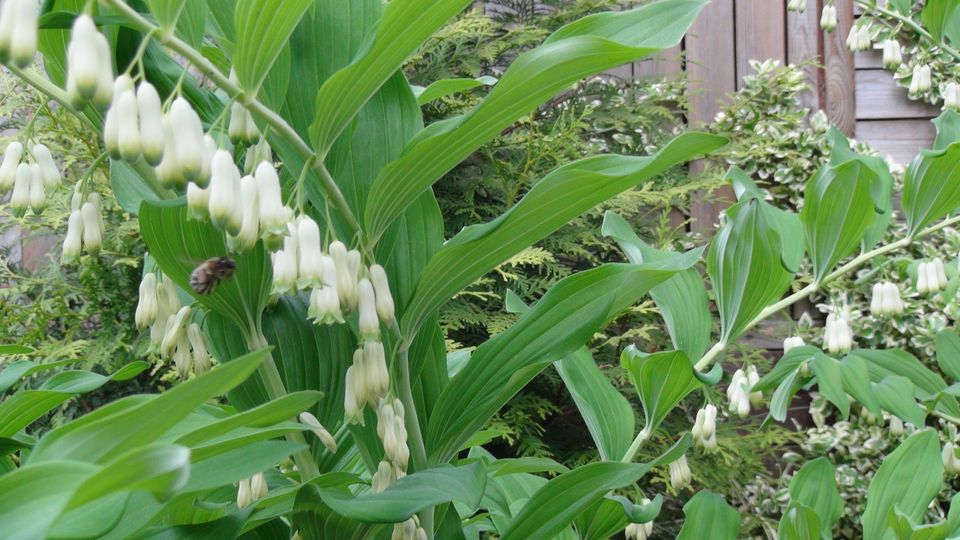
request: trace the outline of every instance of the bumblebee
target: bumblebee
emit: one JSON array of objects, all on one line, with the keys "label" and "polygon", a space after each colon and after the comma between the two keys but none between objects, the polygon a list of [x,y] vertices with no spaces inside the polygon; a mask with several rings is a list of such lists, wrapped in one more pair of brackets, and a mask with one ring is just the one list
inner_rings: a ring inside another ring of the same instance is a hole
[{"label": "bumblebee", "polygon": [[232,276],[236,267],[236,263],[231,257],[215,257],[208,259],[195,268],[191,274],[189,280],[191,288],[198,294],[208,294],[214,290],[221,280],[226,279]]}]

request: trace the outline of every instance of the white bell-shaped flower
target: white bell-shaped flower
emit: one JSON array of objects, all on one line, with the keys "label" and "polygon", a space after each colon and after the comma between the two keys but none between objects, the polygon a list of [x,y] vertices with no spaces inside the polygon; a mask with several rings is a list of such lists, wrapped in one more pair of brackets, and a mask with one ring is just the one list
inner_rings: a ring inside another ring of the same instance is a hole
[{"label": "white bell-shaped flower", "polygon": [[82,14],[76,18],[72,27],[71,38],[67,51],[67,90],[74,102],[78,104],[87,101],[92,101],[99,106],[107,107],[113,96],[113,70],[110,49],[105,37],[97,31],[94,21],[88,14]]},{"label": "white bell-shaped flower", "polygon": [[246,142],[245,138],[246,132],[246,110],[240,102],[234,101],[231,105],[231,110],[228,128],[228,134],[230,141],[234,144],[240,144]]},{"label": "white bell-shaped flower", "polygon": [[807,0],[789,0],[787,6],[788,11],[796,12],[801,13],[805,12],[807,5]]},{"label": "white bell-shaped flower", "polygon": [[[205,147],[203,126],[199,117],[187,100],[180,96],[173,101],[170,107],[170,116],[172,124],[176,131],[176,154],[181,173],[186,180],[195,181],[201,178],[201,174],[203,170],[204,154]],[[237,176],[237,184],[239,184],[239,170]],[[216,174],[213,169],[210,174]]]},{"label": "white bell-shaped flower", "polygon": [[674,490],[679,490],[689,485],[692,480],[692,474],[687,461],[686,455],[682,455],[679,459],[669,464],[669,469],[670,483]]},{"label": "white bell-shaped flower", "polygon": [[831,354],[844,354],[851,351],[853,344],[853,336],[849,321],[845,318],[831,313],[827,317],[824,334],[824,348]]},{"label": "white bell-shaped flower", "polygon": [[10,205],[15,214],[19,216],[23,216],[30,205],[30,189],[33,175],[31,167],[29,163],[23,162],[17,166],[14,185],[10,200]]},{"label": "white bell-shaped flower", "polygon": [[215,139],[209,135],[204,135],[203,141],[204,145],[203,152],[203,160],[200,177],[194,181],[199,187],[208,188],[211,176],[213,157],[218,149],[218,145]]},{"label": "white bell-shaped flower", "polygon": [[738,369],[734,374],[730,384],[727,389],[727,394],[729,403],[728,408],[731,413],[736,413],[740,418],[744,418],[750,413],[751,407],[750,398],[747,390],[749,383],[746,374],[743,369]]},{"label": "white bell-shaped flower", "polygon": [[932,86],[931,69],[929,65],[923,64],[917,64],[914,67],[910,84],[908,89],[910,94],[918,94],[926,92],[930,90]]},{"label": "white bell-shaped flower", "polygon": [[376,306],[375,294],[373,286],[368,279],[364,278],[358,282],[358,302],[359,324],[360,335],[362,340],[370,340],[375,341],[379,340],[379,321]]},{"label": "white bell-shaped flower", "polygon": [[203,189],[193,182],[188,182],[186,196],[189,215],[192,219],[201,220],[206,220],[209,216],[209,208],[210,188]]},{"label": "white bell-shaped flower", "polygon": [[6,147],[2,163],[0,163],[0,193],[5,192],[13,188],[15,184],[17,169],[23,154],[23,145],[18,141],[12,141]]},{"label": "white bell-shaped flower", "polygon": [[900,44],[897,40],[891,39],[883,41],[883,64],[886,69],[891,70],[895,70],[902,65],[902,49]]},{"label": "white bell-shaped flower", "polygon": [[159,94],[153,85],[144,80],[139,86],[136,92],[141,152],[144,158],[150,165],[157,166],[162,161],[165,147],[165,139],[162,120],[162,104]]},{"label": "white bell-shaped flower", "polygon": [[68,264],[80,257],[82,246],[83,222],[80,210],[72,210],[69,216],[67,230],[63,243],[61,260],[63,264]]},{"label": "white bell-shaped flower", "polygon": [[15,17],[15,21],[9,44],[9,59],[15,65],[21,68],[28,68],[37,52],[39,8],[36,2],[32,0],[7,0],[7,3],[12,3]]},{"label": "white bell-shaped flower", "polygon": [[296,286],[298,275],[298,243],[296,235],[296,227],[291,226],[289,235],[284,238],[282,249],[271,255],[273,266],[273,289],[275,293],[282,294],[296,290]]},{"label": "white bell-shaped flower", "polygon": [[139,115],[136,93],[132,90],[126,90],[117,98],[118,126],[118,142],[120,155],[126,162],[134,163],[141,155]]},{"label": "white bell-shaped flower", "polygon": [[187,328],[187,338],[189,342],[192,353],[192,361],[194,374],[201,374],[209,370],[211,366],[211,359],[203,333],[199,325],[195,323],[190,323]]},{"label": "white bell-shaped flower", "polygon": [[944,101],[944,108],[949,109],[956,110],[960,109],[960,85],[956,82],[948,82],[942,87],[941,95]]},{"label": "white bell-shaped flower", "polygon": [[898,417],[894,415],[890,415],[889,420],[889,431],[892,435],[897,436],[903,435],[905,431],[905,427],[903,421]]},{"label": "white bell-shaped flower", "polygon": [[335,286],[322,286],[312,290],[310,298],[310,305],[308,311],[308,317],[318,324],[327,324],[344,323],[344,319],[340,309],[340,303]]},{"label": "white bell-shaped flower", "polygon": [[379,493],[383,491],[388,487],[393,484],[396,480],[393,467],[389,461],[384,460],[379,463],[377,470],[372,477],[371,486],[371,493]]},{"label": "white bell-shaped flower", "polygon": [[165,334],[161,343],[160,350],[161,355],[165,357],[170,357],[173,353],[181,337],[186,337],[186,329],[191,314],[191,310],[190,306],[183,306],[175,314],[168,317]]},{"label": "white bell-shaped flower", "polygon": [[113,159],[121,159],[120,144],[120,125],[121,114],[119,110],[119,98],[127,92],[134,90],[134,80],[126,73],[120,75],[114,80],[113,85],[111,105],[107,110],[104,118],[103,129],[103,133],[104,145],[108,153]]},{"label": "white bell-shaped flower", "polygon": [[238,252],[246,252],[253,248],[259,237],[259,197],[256,182],[252,176],[247,175],[241,179],[240,184],[241,214],[242,225],[238,236],[228,236],[228,244],[231,249]]},{"label": "white bell-shaped flower", "polygon": [[260,208],[260,222],[262,230],[269,234],[282,234],[286,228],[286,224],[289,220],[289,209],[285,208],[282,201],[282,195],[279,177],[271,162],[263,161],[257,166],[254,174],[259,191]]},{"label": "white bell-shaped flower", "polygon": [[44,187],[48,189],[53,189],[59,186],[61,181],[61,174],[54,161],[52,154],[46,145],[38,143],[31,147],[30,152],[40,169]]},{"label": "white bell-shaped flower", "polygon": [[241,180],[240,171],[236,166],[230,153],[226,150],[220,149],[214,154],[211,169],[210,189],[208,210],[211,221],[214,225],[225,230],[230,234],[237,235],[242,227],[243,212],[242,201],[240,200]]},{"label": "white bell-shaped flower", "polygon": [[322,250],[320,229],[316,221],[307,216],[300,216],[297,225],[297,233],[299,256],[299,263],[297,284],[299,288],[317,287],[323,285],[323,272],[324,268],[323,261],[324,255]]},{"label": "white bell-shaped flower", "polygon": [[29,203],[33,213],[39,215],[46,205],[46,194],[42,169],[38,163],[32,163],[30,166],[29,189]]},{"label": "white bell-shaped flower", "polygon": [[697,412],[695,424],[692,429],[692,434],[695,444],[707,450],[712,450],[717,448],[716,429],[716,421],[717,409],[713,404],[708,404]]},{"label": "white bell-shaped flower", "polygon": [[163,116],[161,122],[163,130],[164,140],[164,146],[163,157],[160,162],[155,168],[156,175],[161,185],[166,188],[171,189],[180,189],[186,184],[186,180],[182,174],[177,152],[177,133],[173,125],[173,121],[170,115],[168,114]]},{"label": "white bell-shaped flower", "polygon": [[373,264],[369,269],[370,280],[374,288],[376,300],[376,310],[380,320],[389,325],[392,324],[395,318],[395,307],[393,298],[390,289],[388,277],[383,267],[378,264]]},{"label": "white bell-shaped flower", "polygon": [[758,407],[762,405],[763,401],[763,397],[762,392],[756,391],[752,391],[752,388],[759,382],[760,378],[757,369],[753,364],[747,367],[746,372],[747,388],[748,396],[753,407]]},{"label": "white bell-shaped flower", "polygon": [[894,284],[890,282],[882,282],[874,285],[873,290],[873,295],[871,301],[871,313],[876,316],[883,316],[903,313],[905,307],[900,295],[899,288]]},{"label": "white bell-shaped flower", "polygon": [[364,395],[370,403],[375,403],[382,397],[386,395],[389,389],[389,374],[386,362],[385,351],[383,344],[377,341],[368,341],[362,345],[362,355],[363,361],[365,390]]},{"label": "white bell-shaped flower", "polygon": [[263,473],[258,473],[250,478],[250,489],[252,500],[255,501],[266,497],[268,493],[268,486]]},{"label": "white bell-shaped flower", "polygon": [[784,354],[785,354],[794,348],[804,346],[805,344],[804,340],[798,336],[793,336],[786,338],[783,342],[783,350]]},{"label": "white bell-shaped flower", "polygon": [[355,363],[349,366],[345,374],[344,413],[344,420],[348,423],[359,424],[363,425],[364,421],[362,408],[365,401],[363,392],[364,388],[364,384],[361,378],[360,367]]},{"label": "white bell-shaped flower", "polygon": [[135,313],[135,323],[138,328],[143,329],[152,325],[156,320],[158,312],[157,282],[155,273],[148,272],[143,277],[139,286],[139,293],[138,302]]},{"label": "white bell-shaped flower", "polygon": [[827,32],[831,32],[835,30],[838,24],[838,20],[836,7],[831,4],[828,4],[823,7],[820,22],[821,29]]},{"label": "white bell-shaped flower", "polygon": [[329,246],[329,252],[334,261],[336,270],[337,282],[337,289],[340,299],[343,312],[348,313],[353,311],[357,307],[358,265],[354,266],[353,262],[354,256],[350,253],[356,253],[359,264],[359,253],[353,252],[348,252],[345,245],[339,241],[334,241]]},{"label": "white bell-shaped flower", "polygon": [[953,442],[947,442],[943,447],[941,455],[945,473],[949,475],[955,475],[960,474],[960,460],[956,453],[956,448]]}]

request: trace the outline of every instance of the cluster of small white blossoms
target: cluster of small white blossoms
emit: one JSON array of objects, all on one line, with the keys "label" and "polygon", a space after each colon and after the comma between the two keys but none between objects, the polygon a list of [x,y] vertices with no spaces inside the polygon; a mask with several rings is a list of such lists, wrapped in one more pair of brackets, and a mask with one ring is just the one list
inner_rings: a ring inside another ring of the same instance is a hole
[{"label": "cluster of small white blossoms", "polygon": [[751,408],[751,404],[755,407],[761,406],[763,399],[762,392],[751,392],[752,388],[760,379],[759,375],[755,367],[751,365],[745,369],[738,369],[734,374],[730,384],[727,389],[727,394],[729,403],[728,408],[731,413],[736,413],[738,417],[745,418],[750,412]]},{"label": "cluster of small white blossoms", "polygon": [[163,159],[166,145],[164,123],[171,121],[163,116],[161,99],[156,89],[149,82],[143,81],[135,88],[135,81],[128,74],[122,74],[113,82],[112,101],[104,119],[104,143],[107,151],[112,158],[125,160],[131,163],[135,162],[141,157],[151,165],[158,166]]},{"label": "cluster of small white blossoms", "polygon": [[960,474],[960,458],[957,457],[956,452],[956,445],[952,442],[947,442],[943,447],[941,455],[944,468],[946,473],[952,475]]},{"label": "cluster of small white blossoms", "polygon": [[783,353],[786,354],[791,350],[797,347],[801,347],[805,345],[804,341],[801,337],[797,336],[791,336],[783,340]]},{"label": "cluster of small white blossoms", "polygon": [[837,27],[838,23],[838,19],[836,7],[832,4],[828,4],[823,6],[820,22],[821,29],[827,32],[833,32]]},{"label": "cluster of small white blossoms", "polygon": [[[653,528],[653,520],[642,524],[635,523],[631,523],[627,525],[624,532],[625,536],[625,540],[646,540],[652,534]],[[644,498],[640,503],[644,505],[651,503],[648,498]]]},{"label": "cluster of small white blossoms", "polygon": [[932,79],[931,66],[924,64],[918,64],[914,66],[910,84],[908,88],[908,93],[912,95],[920,94],[929,91],[932,86]]},{"label": "cluster of small white blossoms", "polygon": [[111,52],[106,37],[98,32],[93,20],[88,14],[82,14],[76,18],[72,27],[71,40],[67,49],[67,66],[66,89],[74,105],[80,106],[90,102],[101,109],[108,107],[113,99],[114,76]]},{"label": "cluster of small white blossoms", "polygon": [[391,540],[427,540],[428,537],[424,529],[420,526],[420,522],[418,517],[415,514],[414,516],[402,523],[396,524],[392,533]]},{"label": "cluster of small white blossoms", "polygon": [[939,292],[947,287],[948,282],[943,261],[939,258],[936,258],[931,261],[920,262],[917,268],[917,277],[916,288],[919,293],[924,294],[931,294]]},{"label": "cluster of small white blossoms", "polygon": [[691,431],[695,444],[705,450],[709,451],[717,449],[718,445],[716,437],[716,426],[717,408],[712,404],[707,404],[705,407],[698,410],[694,425]]},{"label": "cluster of small white blossoms", "polygon": [[689,485],[692,481],[692,473],[689,467],[686,455],[685,454],[668,465],[668,469],[671,487],[675,490],[679,490]]},{"label": "cluster of small white blossoms", "polygon": [[853,346],[853,334],[850,322],[850,314],[849,309],[845,308],[838,313],[832,313],[828,314],[825,325],[823,340],[823,348],[827,350],[830,354],[844,354],[850,352]]},{"label": "cluster of small white blossoms", "polygon": [[899,314],[903,313],[905,306],[901,298],[899,289],[896,284],[888,281],[876,283],[873,287],[870,309],[871,313],[875,316],[885,316]]},{"label": "cluster of small white blossoms", "polygon": [[264,477],[263,473],[258,473],[251,477],[251,478],[240,480],[238,484],[237,499],[237,507],[241,509],[264,497],[268,494],[268,486]]},{"label": "cluster of small white blossoms", "polygon": [[884,67],[889,70],[894,70],[898,68],[902,65],[902,51],[900,43],[896,40],[888,39],[882,43],[882,52],[883,50],[882,60]]},{"label": "cluster of small white blossoms", "polygon": [[806,11],[807,4],[807,0],[789,0],[787,6],[788,11],[802,13]]},{"label": "cluster of small white blossoms", "polygon": [[32,61],[37,51],[39,6],[35,0],[5,0],[0,7],[0,62],[10,62],[21,68],[27,67]]},{"label": "cluster of small white blossoms", "polygon": [[24,144],[18,141],[12,141],[6,147],[0,169],[0,194],[6,193],[12,190],[10,205],[16,215],[23,216],[29,208],[36,214],[40,214],[46,206],[47,190],[55,189],[61,182],[61,174],[55,163],[50,150],[44,144],[28,141],[26,147],[26,155],[24,155]]},{"label": "cluster of small white blossoms", "polygon": [[138,328],[143,329],[150,328],[150,338],[151,350],[158,352],[164,359],[173,359],[175,370],[182,379],[188,378],[191,373],[198,375],[210,369],[212,361],[203,332],[198,324],[190,322],[192,309],[188,306],[182,306],[177,294],[175,284],[161,273],[148,272],[142,278],[139,289],[139,299],[135,313],[135,322]]},{"label": "cluster of small white blossoms", "polygon": [[846,46],[853,52],[865,51],[870,49],[872,45],[871,32],[871,27],[867,24],[862,24],[858,25],[854,25],[851,29],[846,40]]},{"label": "cluster of small white blossoms", "polygon": [[97,192],[83,193],[83,182],[77,182],[71,202],[71,212],[69,216],[67,230],[62,247],[62,262],[66,264],[75,261],[84,250],[91,255],[97,255],[101,249],[103,236],[105,232],[105,224],[102,217],[100,196]]}]

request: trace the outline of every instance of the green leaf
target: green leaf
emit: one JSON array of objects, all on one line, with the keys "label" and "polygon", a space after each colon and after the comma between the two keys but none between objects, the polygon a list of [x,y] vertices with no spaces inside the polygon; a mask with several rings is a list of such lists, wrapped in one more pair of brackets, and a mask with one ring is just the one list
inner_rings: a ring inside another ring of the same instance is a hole
[{"label": "green leaf", "polygon": [[[411,202],[444,174],[505,128],[581,78],[638,59],[651,53],[677,44],[705,3],[700,0],[662,0],[632,10],[594,14],[559,29],[539,47],[519,55],[489,94],[477,107],[465,115],[432,124],[408,145],[401,157],[382,170],[375,181],[364,217],[367,231],[375,240]],[[322,115],[319,110],[315,127],[331,134],[343,128],[342,123],[330,122],[331,115]],[[321,135],[313,140],[322,148],[331,135]],[[352,87],[356,78],[344,82]]]},{"label": "green leaf", "polygon": [[862,520],[864,538],[885,539],[894,537],[888,527],[887,516],[894,507],[898,507],[904,515],[915,521],[920,521],[930,503],[940,490],[944,470],[940,455],[939,438],[934,430],[925,429],[910,436],[894,451],[886,457],[868,487],[866,505]]},{"label": "green leaf", "polygon": [[907,220],[909,235],[914,235],[923,228],[931,223],[955,212],[960,205],[960,169],[957,165],[960,160],[960,134],[955,127],[960,121],[960,113],[948,109],[933,121],[938,130],[938,135],[934,150],[923,150],[913,160],[904,175],[904,183],[902,201],[903,212]]},{"label": "green leaf", "polygon": [[470,0],[400,0],[387,4],[380,21],[361,53],[350,65],[341,69],[329,78],[320,89],[316,97],[316,115],[311,128],[311,138],[320,155],[324,156],[347,125],[388,78],[401,68],[403,61],[427,40],[440,27],[470,4]]},{"label": "green leaf", "polygon": [[742,333],[764,308],[780,299],[792,281],[793,272],[785,267],[783,255],[789,248],[785,248],[772,220],[763,209],[764,203],[755,198],[747,198],[727,210],[727,221],[712,241],[707,260],[707,270],[714,288],[721,324],[721,342],[729,342]]},{"label": "green leaf", "polygon": [[794,371],[783,379],[774,392],[770,403],[769,412],[770,416],[779,422],[786,420],[789,406],[796,393],[802,386],[798,379],[800,375],[799,371]]},{"label": "green leaf", "polygon": [[663,495],[657,494],[652,501],[644,504],[635,504],[625,497],[619,496],[607,496],[608,499],[618,502],[622,507],[628,521],[632,523],[647,523],[654,520],[659,514],[661,510],[663,502]]},{"label": "green leaf", "polygon": [[237,0],[234,15],[236,42],[233,57],[233,63],[239,83],[249,96],[255,96],[300,20],[312,4],[312,0]]},{"label": "green leaf", "polygon": [[4,392],[13,386],[20,380],[41,371],[58,368],[79,361],[74,359],[67,359],[48,363],[38,364],[30,360],[20,360],[7,364],[3,371],[0,371],[0,393]]},{"label": "green leaf", "polygon": [[926,415],[924,409],[919,406],[914,399],[914,386],[908,378],[899,376],[888,376],[877,383],[873,383],[874,392],[882,408],[915,426],[924,426]]},{"label": "green leaf", "polygon": [[435,100],[454,94],[482,86],[491,86],[497,83],[497,78],[487,76],[476,78],[466,78],[444,79],[433,82],[425,88],[414,87],[414,93],[417,98],[418,104],[422,106]]},{"label": "green leaf", "polygon": [[145,0],[147,5],[160,27],[168,31],[174,29],[182,9],[187,2],[186,0]]},{"label": "green leaf", "polygon": [[954,381],[960,381],[960,336],[955,332],[948,329],[943,329],[936,336],[935,344],[936,348],[936,359],[942,371]]},{"label": "green leaf", "polygon": [[679,271],[690,267],[696,261],[696,252],[670,260],[642,265],[608,264],[567,277],[552,287],[536,305],[509,329],[484,343],[473,354],[467,364],[443,390],[431,415],[426,435],[427,447],[432,463],[443,463],[453,456],[474,433],[521,388],[547,365],[565,357],[583,346],[596,331],[653,287]]},{"label": "green leaf", "polygon": [[176,33],[186,42],[196,49],[200,49],[202,44],[205,30],[208,11],[207,0],[192,0],[187,2],[183,11],[181,12],[176,29]]},{"label": "green leaf", "polygon": [[34,350],[29,347],[22,346],[20,345],[5,344],[0,346],[0,354],[7,355],[28,354]]},{"label": "green leaf", "polygon": [[270,469],[294,453],[304,448],[304,445],[285,441],[261,441],[199,461],[191,468],[189,480],[184,487],[185,492],[193,492],[207,490],[234,483],[240,480]]},{"label": "green leaf", "polygon": [[487,477],[481,463],[475,463],[458,467],[444,466],[419,471],[400,479],[380,493],[367,493],[355,496],[334,488],[321,488],[318,493],[322,500],[337,513],[350,519],[370,523],[398,523],[406,520],[419,511],[446,502],[457,501],[474,510],[479,506]]},{"label": "green leaf", "polygon": [[[876,382],[885,378],[889,375],[901,376],[913,383],[913,396],[924,401],[932,400],[948,386],[940,376],[925,366],[914,356],[902,350],[897,349],[875,350],[858,349],[851,352],[852,356],[863,358],[869,371],[871,379]],[[937,404],[937,409],[950,415],[960,415],[960,407],[953,396],[941,396]]]},{"label": "green leaf", "polygon": [[821,527],[820,520],[817,513],[811,508],[802,504],[796,503],[791,503],[787,510],[781,517],[778,528],[778,535],[780,540],[821,540]]},{"label": "green leaf", "polygon": [[736,510],[726,503],[722,496],[708,491],[700,491],[684,505],[683,509],[686,519],[676,540],[701,540],[707,538],[714,540],[735,540],[739,537],[741,519],[740,515]]},{"label": "green leaf", "polygon": [[878,193],[884,185],[877,174],[876,169],[866,163],[867,158],[852,153],[849,149],[849,143],[838,130],[832,129],[830,133],[832,150],[830,162],[822,165],[815,175],[808,181],[804,197],[804,203],[800,218],[806,232],[807,248],[813,263],[814,280],[819,283],[838,262],[859,247],[866,232],[891,205],[890,200],[880,201]]},{"label": "green leaf", "polygon": [[76,508],[112,493],[135,490],[147,491],[159,497],[167,497],[185,484],[190,473],[190,451],[186,447],[161,443],[155,443],[135,449],[107,464],[103,469],[87,479],[73,495],[66,509]]},{"label": "green leaf", "polygon": [[224,234],[208,223],[189,219],[183,198],[173,201],[155,202],[143,202],[139,214],[140,230],[150,253],[164,274],[169,277],[183,290],[188,292],[202,305],[223,315],[240,328],[247,329],[258,320],[269,296],[272,270],[267,254],[260,241],[247,253],[232,257],[237,265],[233,276],[225,279],[210,293],[202,295],[193,291],[189,284],[189,276],[199,264],[210,258],[228,255]]},{"label": "green leaf", "polygon": [[839,365],[837,361],[823,354],[818,354],[813,356],[810,363],[814,373],[817,377],[817,383],[820,391],[827,400],[835,405],[840,412],[843,419],[845,419],[849,416],[850,406],[849,399],[843,387],[843,377]]},{"label": "green leaf", "polygon": [[246,411],[221,418],[210,415],[209,421],[178,437],[174,442],[188,446],[194,446],[218,437],[240,427],[267,427],[297,416],[301,412],[307,410],[321,398],[322,393],[313,391],[302,391],[290,393],[279,398]]},{"label": "green leaf", "polygon": [[798,271],[803,258],[805,241],[803,229],[799,217],[795,213],[783,210],[766,202],[766,196],[746,173],[737,167],[733,166],[727,172],[726,179],[730,182],[739,201],[754,199],[758,202],[761,210],[768,224],[776,231],[780,238],[782,251],[780,257],[784,267],[793,272]]},{"label": "green leaf", "polygon": [[600,499],[608,492],[634,483],[653,467],[674,461],[686,452],[693,438],[686,433],[675,445],[653,461],[642,464],[615,462],[594,463],[579,467],[550,480],[534,493],[513,520],[502,536],[502,540],[538,538],[551,538],[570,524],[580,513]]},{"label": "green leaf", "polygon": [[47,532],[69,503],[74,493],[86,479],[96,472],[99,468],[89,463],[56,461],[17,469],[0,477],[0,521],[4,526],[4,537],[10,540],[33,540],[46,537]]},{"label": "green leaf", "polygon": [[644,411],[645,419],[644,432],[651,434],[682,399],[701,384],[694,375],[694,368],[689,358],[681,351],[672,351],[656,353],[648,355],[638,351],[631,345],[621,353],[621,364],[627,371],[631,382],[638,392]]},{"label": "green leaf", "polygon": [[804,346],[796,347],[783,355],[774,365],[770,372],[763,376],[752,388],[755,391],[767,392],[774,389],[791,373],[800,368],[803,363],[811,361],[815,356],[823,354],[821,350],[813,346],[805,345]]},{"label": "green leaf", "polygon": [[813,510],[819,518],[820,533],[823,538],[833,538],[831,532],[833,527],[839,520],[843,512],[843,503],[838,490],[835,479],[835,469],[828,459],[820,457],[806,463],[794,476],[790,481],[789,492],[792,502],[801,504]]},{"label": "green leaf", "polygon": [[424,268],[413,299],[401,319],[401,327],[405,333],[415,331],[426,317],[455,294],[518,252],[544,238],[590,208],[677,164],[722,146],[726,139],[706,134],[688,132],[674,139],[652,156],[642,157],[609,155],[586,158],[557,169],[536,183],[517,204],[496,219],[486,224],[469,226],[448,241]]},{"label": "green leaf", "polygon": [[29,457],[30,464],[66,459],[99,463],[105,463],[131,450],[152,442],[167,432],[194,409],[212,397],[223,394],[251,375],[265,358],[268,351],[261,350],[225,363],[196,378],[180,384],[164,393],[130,407],[118,410],[115,414],[107,414],[111,409],[102,408],[100,414],[96,412],[52,430],[41,439]]},{"label": "green leaf", "polygon": [[334,512],[324,501],[320,495],[321,488],[313,484],[307,484],[297,492],[292,514],[292,520],[303,538],[309,539],[363,540],[373,537],[373,532],[382,527],[348,519]]},{"label": "green leaf", "polygon": [[870,375],[866,363],[862,358],[854,356],[847,356],[840,364],[844,390],[855,399],[872,414],[879,419],[883,416],[878,399],[871,384]]},{"label": "green leaf", "polygon": [[921,13],[921,18],[923,25],[935,40],[943,40],[949,33],[949,26],[957,11],[960,7],[960,3],[955,0],[927,0]]},{"label": "green leaf", "polygon": [[558,362],[554,366],[574,400],[600,455],[601,460],[607,461],[616,460],[624,456],[632,441],[635,425],[633,409],[625,397],[614,388],[607,376],[601,371],[587,348],[582,348]]},{"label": "green leaf", "polygon": [[[695,269],[689,269],[680,273],[652,289],[650,294],[660,311],[671,337],[674,349],[685,352],[690,359],[699,359],[708,348],[713,321],[710,313],[709,302],[703,279]],[[605,213],[601,231],[603,235],[614,238],[624,252],[630,262],[637,264],[667,257],[669,253],[654,249],[640,239],[626,221],[611,210]]]}]

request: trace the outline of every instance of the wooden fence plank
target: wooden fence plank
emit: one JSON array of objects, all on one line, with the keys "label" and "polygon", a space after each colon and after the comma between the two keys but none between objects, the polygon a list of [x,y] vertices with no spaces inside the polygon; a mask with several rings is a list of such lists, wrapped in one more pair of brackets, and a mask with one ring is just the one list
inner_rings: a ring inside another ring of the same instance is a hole
[{"label": "wooden fence plank", "polygon": [[931,147],[936,134],[935,128],[929,120],[919,119],[904,119],[902,120],[862,120],[857,122],[855,135],[858,140],[866,142],[883,155],[889,155],[895,162],[906,166],[921,149],[927,149]]},{"label": "wooden fence plank", "polygon": [[679,45],[672,48],[657,52],[647,58],[633,64],[633,76],[637,79],[641,79],[654,77],[675,79],[682,75],[683,71],[682,60],[683,48]]},{"label": "wooden fence plank", "polygon": [[853,24],[853,0],[836,0],[835,4],[838,15],[838,26],[835,31],[824,34],[824,52],[826,68],[826,93],[828,117],[840,130],[849,135],[854,132],[856,122],[855,111],[855,79],[852,53],[846,48],[845,40]]},{"label": "wooden fence plank", "polygon": [[735,42],[737,89],[743,86],[743,77],[752,74],[753,70],[749,65],[749,60],[759,60],[774,59],[783,62],[787,61],[785,27],[786,20],[785,11],[785,4],[783,0],[736,0],[735,7],[736,33]]},{"label": "wooden fence plank", "polygon": [[907,96],[907,90],[897,85],[888,71],[872,69],[870,70],[857,70],[855,75],[856,115],[857,120],[866,119],[870,120],[885,119],[933,118],[939,114],[939,109],[921,101],[910,100]]},{"label": "wooden fence plank", "polygon": [[790,64],[797,64],[812,62],[805,69],[810,86],[810,90],[801,94],[800,98],[803,105],[814,110],[822,109],[822,101],[824,92],[824,72],[817,65],[823,63],[821,33],[819,26],[820,8],[820,1],[810,0],[807,9],[802,13],[788,12],[786,33],[787,37],[787,59]]}]

